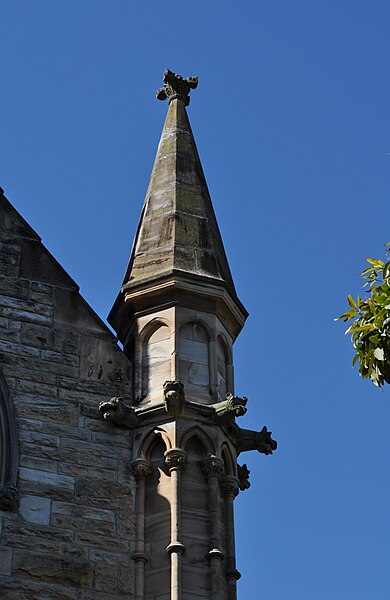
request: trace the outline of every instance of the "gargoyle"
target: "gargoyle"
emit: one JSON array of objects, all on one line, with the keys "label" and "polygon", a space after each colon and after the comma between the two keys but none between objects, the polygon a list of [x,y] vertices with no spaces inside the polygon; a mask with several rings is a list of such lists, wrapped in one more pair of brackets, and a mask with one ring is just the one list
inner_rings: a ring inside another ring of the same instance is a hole
[{"label": "gargoyle", "polygon": [[105,403],[104,401],[99,404],[99,410],[102,414],[104,419],[119,425],[126,425],[129,427],[134,427],[139,425],[140,420],[134,407],[126,405],[122,397],[114,397]]},{"label": "gargoyle", "polygon": [[235,396],[231,393],[227,393],[225,400],[211,405],[214,409],[218,417],[223,419],[237,417],[244,415],[247,411],[246,406],[248,400],[246,397],[242,397]]},{"label": "gargoyle", "polygon": [[238,449],[239,453],[252,450],[256,450],[267,455],[272,454],[277,447],[277,442],[271,438],[272,432],[268,431],[265,425],[260,432],[252,431],[253,430],[240,429],[240,434],[238,444]]},{"label": "gargoyle", "polygon": [[182,409],[184,402],[185,398],[184,387],[181,381],[165,381],[163,386],[165,409],[168,412],[172,411],[172,412],[176,413]]},{"label": "gargoyle", "polygon": [[239,486],[240,491],[244,491],[249,488],[251,484],[250,485],[249,478],[250,472],[246,464],[241,465],[237,464],[238,469],[237,474],[238,474]]}]

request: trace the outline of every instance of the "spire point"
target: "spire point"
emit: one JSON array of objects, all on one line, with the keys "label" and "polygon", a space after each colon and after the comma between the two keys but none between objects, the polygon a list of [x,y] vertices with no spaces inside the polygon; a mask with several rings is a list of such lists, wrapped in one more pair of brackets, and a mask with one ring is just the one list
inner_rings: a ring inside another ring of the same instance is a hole
[{"label": "spire point", "polygon": [[169,104],[174,99],[181,99],[187,107],[190,102],[189,94],[191,89],[195,89],[198,85],[198,77],[188,77],[185,79],[181,76],[167,69],[165,69],[163,80],[165,85],[157,91],[156,94],[157,99],[162,100],[168,99]]}]

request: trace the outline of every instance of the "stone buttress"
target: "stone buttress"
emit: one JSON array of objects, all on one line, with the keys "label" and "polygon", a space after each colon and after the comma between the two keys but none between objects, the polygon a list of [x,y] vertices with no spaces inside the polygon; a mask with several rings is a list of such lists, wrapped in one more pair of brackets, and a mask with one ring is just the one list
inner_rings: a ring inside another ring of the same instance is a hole
[{"label": "stone buttress", "polygon": [[197,78],[185,79],[167,70],[164,76],[164,86],[156,94],[160,100],[168,99],[168,111],[124,282],[109,316],[109,322],[115,330],[132,365],[134,375],[132,388],[126,397],[116,397],[100,405],[104,419],[133,430],[133,471],[136,482],[135,512],[136,532],[132,558],[134,562],[134,600],[235,600],[238,574],[235,557],[233,501],[239,491],[249,487],[247,467],[236,464],[238,455],[250,449],[271,455],[276,446],[265,426],[260,432],[241,429],[235,419],[245,413],[247,400],[234,395],[232,346],[244,324],[247,313],[237,296],[186,110],[190,89],[197,88]]}]

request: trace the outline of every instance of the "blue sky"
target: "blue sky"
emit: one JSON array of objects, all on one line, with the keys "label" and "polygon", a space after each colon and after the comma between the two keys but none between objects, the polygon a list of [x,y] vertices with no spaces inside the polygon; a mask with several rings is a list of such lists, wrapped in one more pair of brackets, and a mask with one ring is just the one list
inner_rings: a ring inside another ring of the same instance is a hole
[{"label": "blue sky", "polygon": [[240,424],[254,428],[267,424],[280,446],[272,458],[249,453],[244,459],[250,468],[252,487],[236,499],[238,567],[243,575],[238,587],[241,600],[263,596],[279,600],[388,600],[390,593],[388,558],[390,554],[390,389],[381,393],[351,369],[352,351],[342,325],[332,320],[345,309],[347,292],[358,293],[361,283],[358,277],[367,256],[384,257],[384,245],[389,239],[390,138],[389,115],[390,80],[388,75],[390,8],[388,1],[232,1],[145,2],[90,0],[3,0],[0,4],[1,37],[0,42],[0,183],[9,199],[42,237],[45,244],[81,287],[84,296],[103,319],[107,315],[121,284],[167,107],[153,98],[166,66],[182,75],[199,75],[199,88],[193,92],[189,114],[240,298],[251,314],[235,348],[236,393],[249,396],[249,411]]}]

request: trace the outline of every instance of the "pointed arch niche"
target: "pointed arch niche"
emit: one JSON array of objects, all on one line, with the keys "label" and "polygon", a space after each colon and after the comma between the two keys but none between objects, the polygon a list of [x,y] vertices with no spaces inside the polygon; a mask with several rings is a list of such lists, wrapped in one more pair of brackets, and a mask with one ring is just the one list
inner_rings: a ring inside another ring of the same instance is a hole
[{"label": "pointed arch niche", "polygon": [[16,421],[7,386],[3,374],[0,372],[0,510],[17,510],[18,506],[18,494],[16,486],[18,457],[18,451]]},{"label": "pointed arch niche", "polygon": [[159,320],[149,324],[141,342],[141,357],[140,398],[149,397],[157,393],[162,393],[162,387],[164,382],[171,379],[171,332],[168,324]]},{"label": "pointed arch niche", "polygon": [[233,371],[231,351],[225,339],[222,335],[219,335],[217,339],[217,380],[218,398],[220,402],[225,399],[227,393],[233,393]]},{"label": "pointed arch niche", "polygon": [[210,391],[210,374],[209,343],[210,339],[205,327],[198,321],[195,321],[184,324],[180,329],[179,336],[179,378],[184,385],[185,391],[196,394],[209,397]]}]

